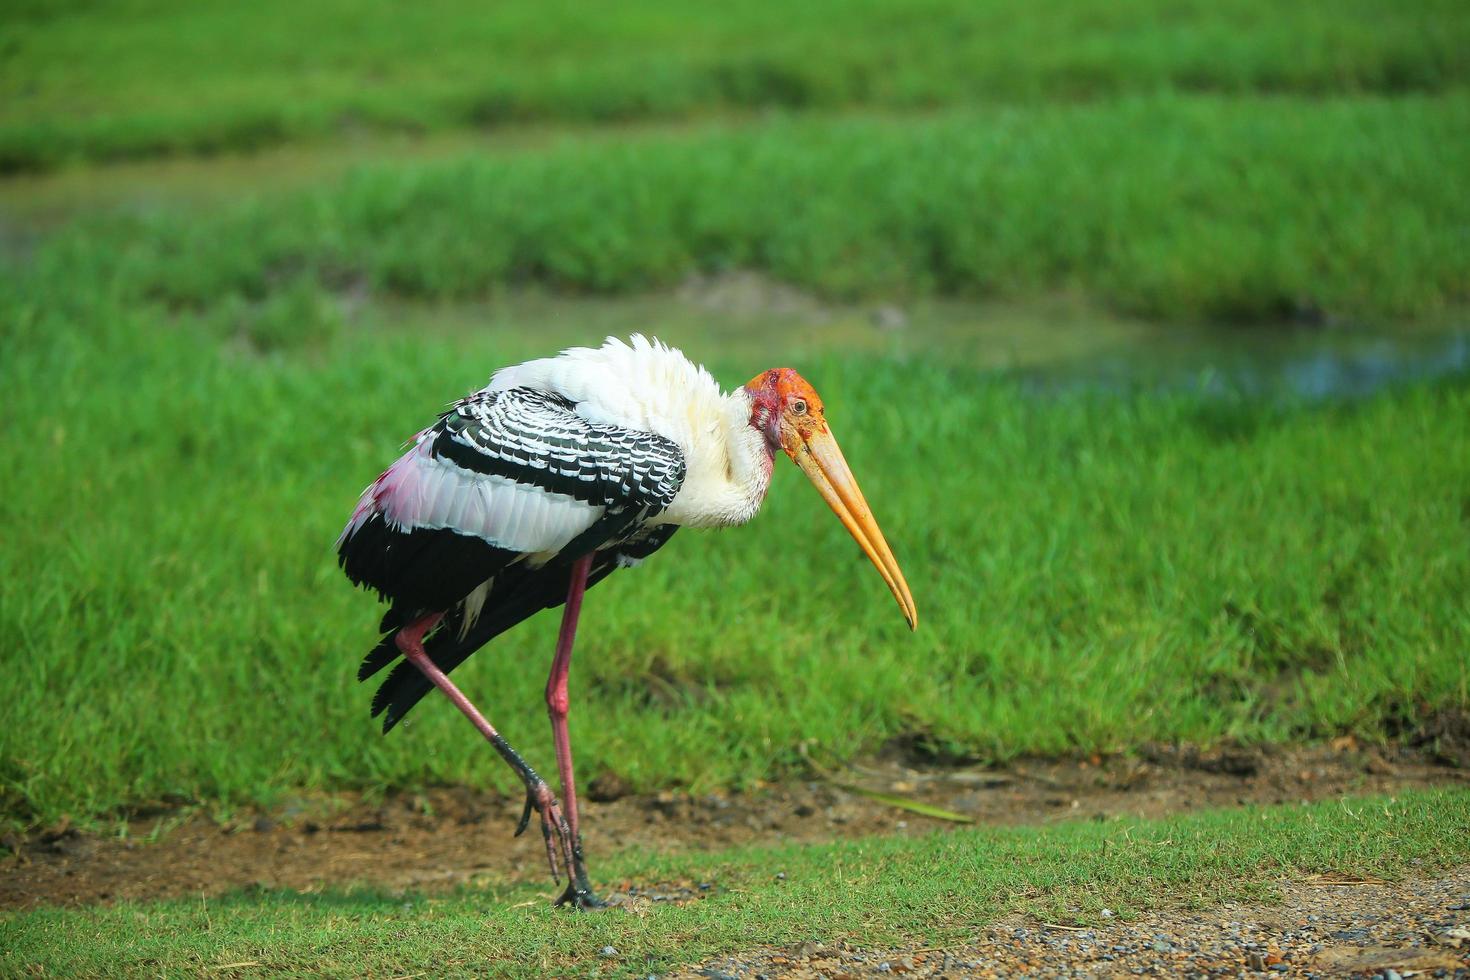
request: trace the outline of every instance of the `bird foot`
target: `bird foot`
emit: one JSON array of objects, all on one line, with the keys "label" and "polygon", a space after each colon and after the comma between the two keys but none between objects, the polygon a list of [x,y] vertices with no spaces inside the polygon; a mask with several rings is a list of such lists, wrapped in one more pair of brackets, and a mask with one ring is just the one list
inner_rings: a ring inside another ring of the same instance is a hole
[{"label": "bird foot", "polygon": [[568,905],[579,910],[585,910],[605,907],[607,903],[597,898],[588,883],[580,847],[563,815],[559,801],[543,780],[528,784],[526,803],[515,832],[517,837],[528,828],[532,811],[537,812],[546,846],[548,862],[553,880],[560,884],[560,872],[564,867],[568,881],[565,891],[555,902],[556,906]]},{"label": "bird foot", "polygon": [[586,884],[578,885],[570,881],[564,892],[553,904],[557,907],[566,905],[580,911],[604,908],[608,907],[609,903],[598,898]]}]

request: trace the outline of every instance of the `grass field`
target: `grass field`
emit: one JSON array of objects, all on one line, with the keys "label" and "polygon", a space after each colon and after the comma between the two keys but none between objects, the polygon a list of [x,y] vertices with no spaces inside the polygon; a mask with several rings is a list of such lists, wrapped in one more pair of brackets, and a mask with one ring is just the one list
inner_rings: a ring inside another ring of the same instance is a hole
[{"label": "grass field", "polygon": [[[1014,911],[1046,922],[1097,925],[1104,907],[1126,919],[1144,909],[1174,906],[1205,908],[1230,900],[1270,898],[1279,879],[1325,871],[1346,875],[1425,875],[1463,863],[1470,854],[1470,793],[1450,791],[1329,804],[1210,813],[1158,822],[1068,823],[1044,829],[962,831],[916,839],[870,839],[833,845],[741,850],[716,856],[670,859],[626,856],[608,867],[610,875],[641,881],[693,879],[715,883],[714,896],[683,907],[656,906],[644,917],[619,912],[577,917],[549,909],[535,888],[493,889],[434,899],[347,890],[322,894],[272,893],[95,909],[0,913],[0,967],[13,974],[42,968],[48,975],[173,975],[233,968],[229,975],[466,975],[519,976],[538,968],[556,975],[647,975],[760,944],[796,944],[812,939],[939,946],[972,938],[999,915]],[[597,951],[611,944],[618,958],[599,958]]]},{"label": "grass field", "polygon": [[[1362,403],[1306,407],[1206,394],[1034,396],[969,368],[823,353],[802,358],[920,596],[924,628],[912,636],[821,502],[782,469],[762,519],[741,532],[685,535],[645,568],[618,576],[595,593],[574,679],[580,764],[588,777],[613,768],[637,788],[733,786],[801,770],[800,746],[829,761],[872,750],[896,735],[917,735],[938,750],[1001,760],[1019,753],[1124,749],[1145,740],[1279,739],[1387,731],[1421,708],[1467,704],[1465,486],[1470,485],[1470,389],[1456,381],[1399,390]],[[6,819],[29,823],[106,814],[136,800],[179,798],[235,803],[268,800],[285,788],[510,782],[490,754],[472,751],[460,718],[432,703],[389,739],[377,738],[352,669],[374,638],[374,602],[346,586],[330,548],[357,492],[442,403],[482,383],[489,368],[541,350],[526,334],[365,330],[347,325],[335,296],[304,285],[169,315],[110,280],[85,281],[61,254],[7,287],[4,440],[32,448],[0,506],[10,537],[0,574],[27,587],[0,592],[0,627],[15,639],[13,723],[5,729]],[[539,693],[555,621],[544,617],[474,659],[461,673],[514,739],[534,748],[543,738]],[[738,381],[767,364],[715,358],[715,370]]]},{"label": "grass field", "polygon": [[614,142],[603,139],[453,162],[362,171],[329,187],[235,208],[216,218],[151,219],[98,235],[92,227],[54,251],[147,297],[198,307],[257,299],[286,278],[434,299],[478,296],[529,282],[560,290],[619,292],[667,286],[697,272],[752,268],[827,295],[1023,297],[1070,289],[1136,315],[1260,321],[1302,314],[1357,319],[1438,315],[1470,300],[1470,249],[1464,240],[1470,205],[1445,174],[1470,171],[1470,99],[1458,96],[1388,100],[1162,98],[1089,106],[965,113],[913,123],[870,120],[776,125]]},{"label": "grass field", "polygon": [[132,2],[104,4],[16,2],[7,7],[7,40],[0,53],[0,170],[37,170],[75,161],[256,148],[295,139],[337,137],[367,128],[424,131],[522,121],[609,121],[774,109],[810,111],[862,105],[904,112],[959,104],[1099,99],[1165,90],[1240,93],[1358,94],[1444,91],[1470,82],[1470,18],[1455,0],[1359,1],[1282,6],[1261,0],[1161,5],[1150,0],[1078,0],[1032,8],[1002,2],[810,3],[797,8],[764,0],[731,8],[680,7],[643,1],[602,8],[572,3],[486,5],[449,0],[405,6],[385,3]]}]

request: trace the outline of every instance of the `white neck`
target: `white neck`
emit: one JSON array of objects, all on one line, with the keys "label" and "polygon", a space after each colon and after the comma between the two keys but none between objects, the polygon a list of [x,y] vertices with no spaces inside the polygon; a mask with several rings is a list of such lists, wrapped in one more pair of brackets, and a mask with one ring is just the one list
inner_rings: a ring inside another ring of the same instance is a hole
[{"label": "white neck", "polygon": [[722,399],[720,416],[694,445],[686,447],[687,470],[683,487],[672,505],[660,518],[661,522],[694,527],[719,527],[743,524],[755,516],[763,502],[771,480],[773,457],[763,435],[750,425],[752,403],[749,393],[742,387]]}]

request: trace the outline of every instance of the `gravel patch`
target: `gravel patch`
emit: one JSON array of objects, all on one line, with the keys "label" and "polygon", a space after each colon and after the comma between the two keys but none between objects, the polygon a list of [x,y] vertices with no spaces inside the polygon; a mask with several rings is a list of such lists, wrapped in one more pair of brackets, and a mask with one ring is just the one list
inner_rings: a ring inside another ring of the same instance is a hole
[{"label": "gravel patch", "polygon": [[1082,928],[1010,918],[979,929],[973,941],[948,948],[867,948],[846,942],[757,949],[666,975],[671,978],[763,978],[926,977],[1332,977],[1345,976],[1381,978],[1442,977],[1470,980],[1470,866],[1440,877],[1392,883],[1330,876],[1281,883],[1280,904],[1228,904],[1209,912],[1159,909],[1125,922],[1105,911],[1094,926]]}]

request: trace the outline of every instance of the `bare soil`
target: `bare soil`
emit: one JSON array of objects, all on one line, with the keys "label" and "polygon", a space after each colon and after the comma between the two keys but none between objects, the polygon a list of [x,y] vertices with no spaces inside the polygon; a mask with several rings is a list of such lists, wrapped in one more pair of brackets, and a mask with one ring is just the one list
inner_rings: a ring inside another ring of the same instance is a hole
[{"label": "bare soil", "polygon": [[[1368,749],[1347,738],[1316,747],[1196,749],[1157,746],[1133,756],[1064,760],[1023,760],[1003,768],[917,767],[901,750],[828,779],[775,785],[735,794],[624,795],[615,780],[593,781],[583,805],[582,831],[596,881],[598,856],[629,849],[677,852],[721,849],[745,843],[811,842],[880,834],[916,834],[956,826],[869,798],[854,787],[943,807],[985,824],[1031,824],[1122,815],[1156,817],[1208,807],[1279,803],[1447,785],[1470,785],[1470,771],[1455,742]],[[300,798],[265,812],[215,821],[196,809],[170,812],[132,823],[128,837],[94,835],[64,825],[4,842],[9,852],[0,857],[0,908],[79,904],[217,894],[238,889],[285,888],[305,891],[363,885],[393,891],[438,892],[476,881],[539,880],[547,875],[539,839],[511,837],[523,800],[456,787],[374,801],[352,796]]]}]

